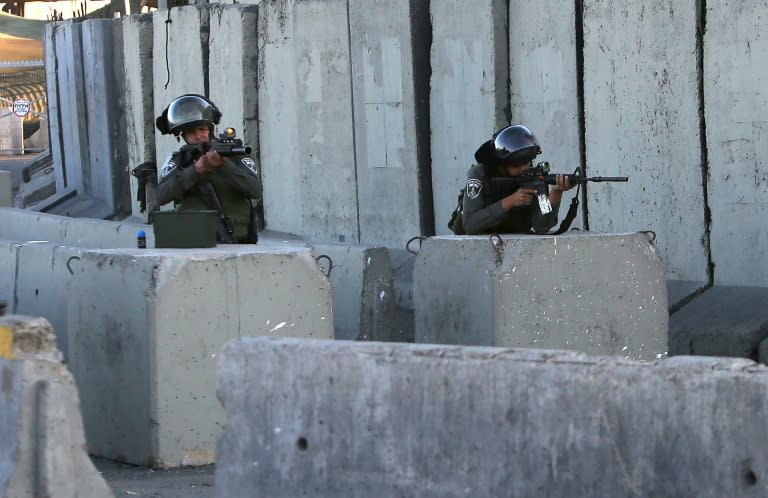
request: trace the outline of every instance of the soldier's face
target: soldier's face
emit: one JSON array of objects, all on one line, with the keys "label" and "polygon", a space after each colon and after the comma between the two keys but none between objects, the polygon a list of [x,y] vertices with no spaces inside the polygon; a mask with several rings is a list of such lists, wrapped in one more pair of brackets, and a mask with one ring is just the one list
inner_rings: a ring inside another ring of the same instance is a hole
[{"label": "soldier's face", "polygon": [[530,167],[530,163],[525,163],[517,165],[506,165],[505,168],[508,175],[513,176],[517,176],[521,175],[524,171]]},{"label": "soldier's face", "polygon": [[207,125],[201,124],[184,130],[181,134],[186,143],[191,145],[195,145],[200,143],[204,143],[209,141],[209,129]]}]

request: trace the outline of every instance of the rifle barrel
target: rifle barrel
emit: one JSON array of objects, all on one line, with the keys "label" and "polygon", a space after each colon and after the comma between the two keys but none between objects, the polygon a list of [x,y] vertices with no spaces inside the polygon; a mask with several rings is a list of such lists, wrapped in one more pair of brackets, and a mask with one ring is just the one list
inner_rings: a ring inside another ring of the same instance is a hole
[{"label": "rifle barrel", "polygon": [[627,182],[629,177],[605,177],[599,176],[597,177],[591,177],[585,178],[585,181],[602,182]]}]

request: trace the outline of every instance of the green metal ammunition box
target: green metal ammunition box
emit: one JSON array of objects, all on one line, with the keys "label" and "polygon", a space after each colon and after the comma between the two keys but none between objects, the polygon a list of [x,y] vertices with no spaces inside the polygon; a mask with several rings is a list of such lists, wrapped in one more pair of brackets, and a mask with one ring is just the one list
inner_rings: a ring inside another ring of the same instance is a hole
[{"label": "green metal ammunition box", "polygon": [[217,212],[212,210],[186,210],[182,211],[161,211],[154,213],[153,222],[156,248],[207,248],[216,246],[216,234]]}]

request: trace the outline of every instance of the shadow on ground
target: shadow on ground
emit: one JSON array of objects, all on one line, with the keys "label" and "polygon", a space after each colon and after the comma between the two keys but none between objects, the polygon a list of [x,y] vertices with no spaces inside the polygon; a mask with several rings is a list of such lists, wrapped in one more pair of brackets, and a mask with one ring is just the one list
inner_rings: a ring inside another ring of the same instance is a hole
[{"label": "shadow on ground", "polygon": [[130,497],[155,498],[212,498],[214,494],[214,482],[215,466],[211,465],[199,467],[188,467],[164,470],[130,465],[97,457],[91,457],[94,464],[113,491],[115,498]]}]

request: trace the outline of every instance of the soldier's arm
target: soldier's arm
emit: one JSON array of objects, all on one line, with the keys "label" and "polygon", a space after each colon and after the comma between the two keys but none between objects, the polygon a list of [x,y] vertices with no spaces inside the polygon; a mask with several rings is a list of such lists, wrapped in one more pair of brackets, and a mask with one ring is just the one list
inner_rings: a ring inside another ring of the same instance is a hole
[{"label": "soldier's arm", "polygon": [[260,176],[255,161],[251,158],[247,156],[238,156],[234,157],[224,157],[224,164],[221,168],[221,172],[225,173],[224,178],[229,185],[247,197],[259,201],[262,199],[262,185]]},{"label": "soldier's arm", "polygon": [[470,235],[489,233],[493,227],[502,222],[507,214],[502,207],[501,201],[488,202],[488,179],[481,167],[475,166],[468,172],[463,203],[463,220],[465,232]]},{"label": "soldier's arm", "polygon": [[178,162],[179,158],[175,155],[171,155],[166,161],[160,169],[158,181],[157,195],[159,204],[163,205],[173,201],[181,200],[185,192],[195,186],[204,175],[197,172],[195,167],[192,166],[184,168],[179,167]]}]

